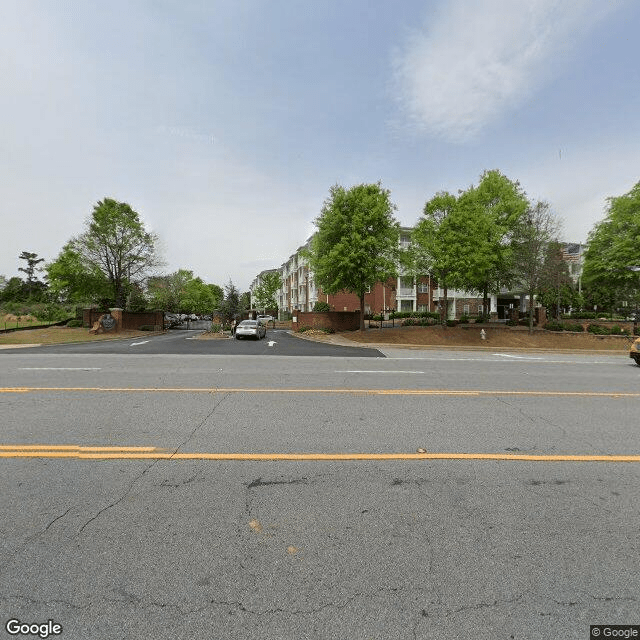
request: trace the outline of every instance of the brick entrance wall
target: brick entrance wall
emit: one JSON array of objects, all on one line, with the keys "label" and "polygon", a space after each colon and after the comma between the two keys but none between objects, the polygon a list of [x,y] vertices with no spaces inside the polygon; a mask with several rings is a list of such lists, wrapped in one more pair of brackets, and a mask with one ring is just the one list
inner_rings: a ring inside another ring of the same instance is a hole
[{"label": "brick entrance wall", "polygon": [[[121,311],[121,321],[115,330],[137,330],[142,326],[154,326],[156,331],[164,331],[164,314],[162,311],[144,312],[131,312]],[[107,310],[83,309],[83,326],[90,329],[96,321],[104,314],[110,312]],[[112,313],[117,320],[116,314]]]},{"label": "brick entrance wall", "polygon": [[324,312],[293,312],[293,317],[292,328],[295,331],[302,327],[307,327],[333,329],[336,331],[354,331],[360,328],[360,311],[352,311],[342,312],[338,311]]}]

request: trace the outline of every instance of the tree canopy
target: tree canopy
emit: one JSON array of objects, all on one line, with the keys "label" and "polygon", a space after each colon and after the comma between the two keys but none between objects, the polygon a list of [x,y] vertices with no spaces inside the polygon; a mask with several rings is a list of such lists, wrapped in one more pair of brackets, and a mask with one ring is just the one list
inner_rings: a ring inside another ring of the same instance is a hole
[{"label": "tree canopy", "polygon": [[281,279],[280,274],[277,270],[273,270],[261,274],[260,278],[260,282],[253,292],[253,301],[255,308],[263,310],[277,310],[278,306],[276,295],[281,286]]},{"label": "tree canopy", "polygon": [[124,307],[131,285],[141,285],[148,274],[161,263],[156,253],[157,236],[146,230],[138,214],[127,204],[106,197],[95,206],[93,212],[86,222],[86,232],[70,240],[57,260],[47,268],[51,283],[55,277],[66,285],[60,283],[52,285],[59,290],[67,288],[71,297],[77,298],[93,286],[100,286],[101,293],[105,284],[110,301],[117,306]]},{"label": "tree canopy", "polygon": [[546,270],[549,263],[549,252],[557,248],[560,223],[551,210],[549,203],[543,201],[539,201],[529,207],[520,220],[514,239],[514,263],[516,277],[529,298],[529,331],[533,332],[534,296],[540,289],[549,275]]},{"label": "tree canopy", "polygon": [[583,281],[589,288],[606,290],[613,294],[619,303],[625,300],[637,302],[637,291],[640,286],[640,274],[629,267],[640,267],[640,181],[629,192],[621,196],[609,198],[605,219],[595,225],[589,235],[588,246],[584,259]]},{"label": "tree canopy", "polygon": [[325,293],[331,294],[343,291],[354,293],[360,300],[360,329],[364,330],[364,298],[368,288],[397,274],[399,226],[392,214],[396,208],[390,199],[390,192],[382,188],[381,183],[356,185],[348,189],[336,184],[331,188],[329,197],[325,201],[320,215],[315,221],[317,231],[312,240],[308,256],[315,280]]}]

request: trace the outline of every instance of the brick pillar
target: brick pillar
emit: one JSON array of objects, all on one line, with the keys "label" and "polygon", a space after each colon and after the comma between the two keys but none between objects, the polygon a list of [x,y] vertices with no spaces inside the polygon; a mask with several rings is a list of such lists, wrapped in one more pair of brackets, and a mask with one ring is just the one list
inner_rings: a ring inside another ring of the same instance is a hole
[{"label": "brick pillar", "polygon": [[113,331],[116,332],[121,332],[123,327],[123,309],[119,308],[111,308],[109,311],[113,317],[116,321],[116,325]]}]

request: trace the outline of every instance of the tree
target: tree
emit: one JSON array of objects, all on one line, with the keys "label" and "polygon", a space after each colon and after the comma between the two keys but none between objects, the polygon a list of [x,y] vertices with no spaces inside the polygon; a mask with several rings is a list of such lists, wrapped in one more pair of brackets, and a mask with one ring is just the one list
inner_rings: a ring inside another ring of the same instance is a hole
[{"label": "tree", "polygon": [[4,303],[11,302],[21,302],[27,297],[26,292],[26,286],[24,282],[21,278],[14,276],[8,280],[0,292],[0,302]]},{"label": "tree", "polygon": [[277,310],[278,306],[276,295],[281,287],[281,278],[278,270],[273,270],[262,273],[260,277],[260,282],[253,293],[253,301],[256,308],[264,311],[269,310]]},{"label": "tree", "polygon": [[221,313],[226,324],[230,324],[232,320],[238,318],[243,310],[240,293],[231,280],[229,280],[225,287],[225,297],[220,306]]},{"label": "tree", "polygon": [[559,320],[563,303],[570,305],[575,297],[573,289],[573,281],[570,274],[569,267],[562,254],[563,248],[562,243],[552,241],[548,244],[541,272],[541,276],[537,293],[538,298],[542,305],[551,311],[550,316]]},{"label": "tree", "polygon": [[550,209],[548,202],[539,201],[534,205],[530,206],[520,220],[514,239],[514,262],[516,275],[529,298],[529,332],[533,333],[534,311],[534,295],[540,288],[545,276],[545,265],[551,243],[558,242],[560,223]]},{"label": "tree", "polygon": [[629,192],[621,196],[609,198],[605,219],[595,225],[589,235],[588,246],[584,259],[583,282],[586,288],[592,291],[602,291],[613,297],[618,304],[625,300],[633,304],[637,303],[640,284],[640,275],[629,268],[640,266],[640,181]]},{"label": "tree", "polygon": [[456,250],[463,260],[460,270],[462,288],[483,293],[483,308],[488,309],[489,294],[499,291],[501,287],[511,285],[513,281],[512,254],[511,241],[518,222],[528,207],[528,201],[518,182],[513,182],[496,170],[484,172],[477,187],[472,187],[460,195],[454,217],[459,219],[459,228],[464,228],[465,233],[459,234]]},{"label": "tree", "polygon": [[27,295],[31,297],[35,288],[37,287],[41,290],[45,288],[44,283],[40,282],[35,276],[36,271],[42,271],[42,269],[37,267],[39,263],[44,262],[44,258],[38,258],[36,253],[24,251],[20,254],[19,259],[27,261],[27,267],[19,267],[18,270],[21,271],[27,275],[26,285],[27,291]]},{"label": "tree", "polygon": [[105,274],[97,265],[88,264],[76,248],[73,240],[64,245],[62,250],[55,260],[45,266],[51,295],[59,302],[68,303],[100,303],[109,301],[111,294],[111,286]]},{"label": "tree", "polygon": [[150,304],[155,308],[174,313],[180,313],[185,311],[184,304],[184,296],[187,284],[193,279],[193,272],[189,270],[180,269],[175,272],[165,275],[154,276],[148,279],[147,285]]},{"label": "tree", "polygon": [[415,277],[429,273],[433,275],[444,292],[444,304],[440,306],[441,321],[444,326],[448,315],[448,286],[456,286],[460,279],[460,265],[464,264],[455,248],[459,242],[459,237],[464,228],[460,226],[460,221],[455,219],[458,202],[456,196],[447,192],[439,192],[425,204],[422,217],[413,230],[411,244],[403,259],[405,269]]},{"label": "tree", "polygon": [[332,294],[342,291],[348,291],[358,296],[360,301],[360,330],[364,331],[365,292],[377,282],[386,280],[397,273],[399,225],[392,216],[396,208],[390,199],[390,192],[382,188],[380,183],[372,184],[361,184],[348,189],[335,185],[330,190],[330,196],[325,201],[320,215],[315,221],[317,231],[312,240],[308,256],[315,280],[325,293]]},{"label": "tree", "polygon": [[79,257],[85,272],[93,274],[98,270],[102,272],[109,284],[111,298],[117,307],[124,307],[130,284],[142,284],[149,271],[160,265],[160,261],[156,254],[157,235],[147,232],[137,213],[127,204],[106,198],[95,206],[92,214],[86,222],[87,230],[81,235],[71,240],[69,246]]},{"label": "tree", "polygon": [[201,315],[210,313],[219,306],[223,298],[223,290],[216,284],[205,284],[202,279],[193,275],[193,271],[180,269],[175,272],[167,275],[156,276],[149,278],[147,287],[150,303],[153,307],[175,313],[195,313]]},{"label": "tree", "polygon": [[202,315],[208,314],[218,307],[223,296],[217,295],[215,291],[212,287],[220,288],[215,285],[208,285],[203,282],[201,278],[197,277],[192,279],[186,284],[182,301],[182,307],[186,312]]}]

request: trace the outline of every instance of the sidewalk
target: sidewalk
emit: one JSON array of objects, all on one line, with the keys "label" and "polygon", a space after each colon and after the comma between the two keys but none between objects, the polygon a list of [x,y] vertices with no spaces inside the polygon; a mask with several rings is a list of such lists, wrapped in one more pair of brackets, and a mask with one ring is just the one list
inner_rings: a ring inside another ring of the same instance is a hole
[{"label": "sidewalk", "polygon": [[319,342],[323,342],[339,346],[373,348],[382,351],[392,349],[422,351],[430,351],[434,350],[449,351],[480,352],[518,352],[541,353],[609,355],[617,357],[628,356],[628,349],[618,351],[590,349],[558,349],[535,347],[515,347],[493,346],[488,342],[484,345],[471,346],[465,345],[424,345],[393,343],[380,341],[363,343],[359,341],[349,339],[346,334],[335,333],[337,334],[310,335],[291,332],[298,338]]}]

